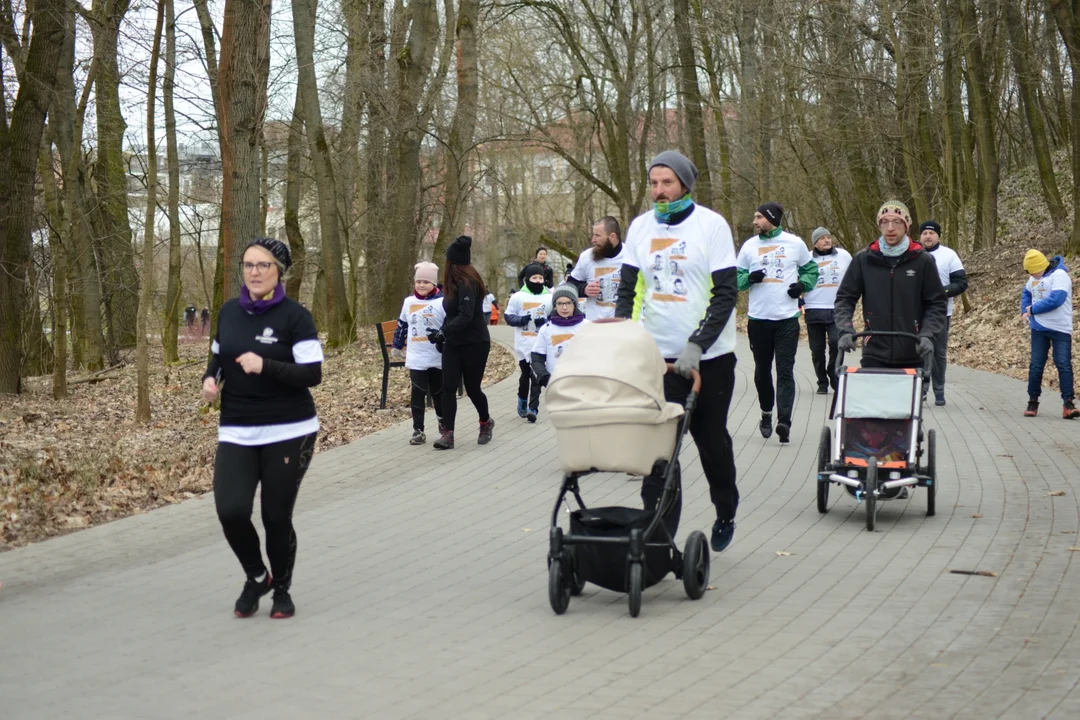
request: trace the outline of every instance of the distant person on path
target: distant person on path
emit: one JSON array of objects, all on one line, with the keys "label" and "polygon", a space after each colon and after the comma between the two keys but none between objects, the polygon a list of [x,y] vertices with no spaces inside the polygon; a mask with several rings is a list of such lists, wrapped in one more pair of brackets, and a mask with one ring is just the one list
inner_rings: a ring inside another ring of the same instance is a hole
[{"label": "distant person on path", "polygon": [[1023,267],[1030,276],[1021,293],[1021,314],[1031,327],[1031,350],[1028,383],[1029,402],[1023,415],[1030,417],[1037,415],[1045,366],[1050,349],[1058,373],[1064,420],[1080,417],[1080,411],[1074,405],[1074,385],[1071,355],[1072,311],[1072,282],[1062,257],[1057,255],[1050,261],[1038,250],[1028,249],[1023,261]]},{"label": "distant person on path", "polygon": [[411,409],[413,428],[410,445],[423,445],[426,441],[424,421],[426,400],[431,395],[440,433],[443,429],[441,416],[443,383],[442,362],[442,352],[428,339],[428,333],[439,330],[443,326],[446,314],[443,305],[443,295],[437,287],[438,266],[430,262],[416,263],[414,277],[414,292],[404,300],[392,344],[396,359],[400,359],[403,349],[405,366],[409,371],[411,383]]},{"label": "distant person on path", "polygon": [[544,277],[543,284],[549,289],[554,287],[554,279],[553,270],[547,261],[548,249],[542,246],[537,248],[533,261],[527,264],[518,274],[518,280],[519,286],[524,286],[526,269],[533,264],[539,265],[542,269],[542,273]]},{"label": "distant person on path", "polygon": [[[746,240],[740,248],[737,262],[739,291],[749,290],[748,326],[747,332],[755,364],[754,378],[761,412],[759,431],[766,440],[773,434],[772,415],[774,400],[777,411],[776,432],[781,443],[789,441],[795,395],[794,363],[799,341],[799,298],[817,286],[819,269],[802,238],[784,231],[781,224],[783,209],[777,202],[765,202],[754,213],[753,225],[758,234]],[[774,391],[772,367],[775,359],[776,369],[776,386]]]},{"label": "distant person on path", "polygon": [[853,352],[856,346],[853,318],[856,304],[861,298],[865,331],[895,331],[918,335],[918,341],[907,338],[869,337],[863,345],[861,367],[912,368],[923,366],[933,354],[933,339],[944,327],[947,303],[935,263],[921,245],[907,236],[912,219],[906,205],[895,199],[883,204],[878,212],[878,225],[882,235],[867,248],[855,255],[837,293],[834,316],[840,332],[839,348],[846,352]]},{"label": "distant person on path", "polygon": [[[939,278],[948,299],[946,317],[943,329],[933,338],[934,346],[934,361],[932,373],[932,383],[935,396],[935,405],[943,407],[946,403],[944,390],[947,361],[948,338],[954,306],[954,298],[966,291],[968,284],[966,272],[957,253],[940,243],[941,227],[936,221],[930,220],[920,225],[920,242],[935,261],[939,274]],[[923,391],[924,399],[928,389],[924,386]]]},{"label": "distant person on path", "polygon": [[520,368],[517,408],[518,415],[533,423],[537,420],[541,387],[534,377],[530,362],[531,354],[538,332],[545,324],[551,309],[552,295],[544,284],[544,274],[540,265],[535,263],[525,267],[525,286],[511,297],[505,312],[506,324],[515,328],[514,352]]},{"label": "distant person on path", "polygon": [[[804,296],[804,311],[809,343],[817,381],[817,394],[827,394],[831,386],[835,392],[837,379],[835,367],[839,334],[834,315],[834,304],[839,285],[852,259],[850,253],[843,249],[835,246],[831,232],[822,226],[812,232],[812,258],[818,267],[817,285]],[[826,345],[829,353],[826,358]]]},{"label": "distant person on path", "polygon": [[486,321],[489,326],[492,325],[492,317],[493,309],[498,307],[496,297],[493,293],[489,292],[484,296],[483,305],[483,311]]},{"label": "distant person on path", "polygon": [[[739,499],[733,450],[727,427],[727,418],[735,381],[735,307],[737,292],[734,245],[729,224],[720,214],[692,202],[691,191],[699,172],[690,160],[677,151],[662,151],[649,165],[648,176],[653,209],[633,219],[626,235],[626,254],[622,268],[615,317],[638,319],[652,336],[665,359],[675,363],[676,372],[664,375],[665,400],[683,404],[691,389],[692,370],[698,370],[703,384],[690,420],[690,427],[716,512],[710,543],[714,552],[722,552],[732,542]],[[650,475],[644,479],[641,494],[645,509],[655,509],[662,496],[664,479]],[[676,533],[682,501],[681,494],[670,517],[670,533]]]},{"label": "distant person on path", "polygon": [[[243,281],[239,297],[227,301],[220,310],[211,358],[203,378],[202,397],[209,403],[221,395],[221,411],[214,471],[214,494],[217,511],[226,538],[248,577],[234,608],[237,617],[248,617],[258,610],[260,597],[274,590],[271,618],[290,618],[296,611],[289,593],[298,543],[291,520],[300,484],[313,455],[319,423],[309,388],[321,382],[322,349],[311,314],[286,295],[282,279],[292,263],[288,246],[273,238],[258,238],[246,247],[240,263]],[[263,562],[258,535],[251,519],[255,492],[261,482],[261,508],[270,572]]]},{"label": "distant person on path", "polygon": [[184,315],[185,319],[185,325],[188,329],[193,328],[198,314],[198,308],[193,304],[186,307]]},{"label": "distant person on path", "polygon": [[208,332],[210,325],[210,321],[211,317],[209,308],[204,307],[201,312],[200,315],[202,330],[204,335]]},{"label": "distant person on path", "polygon": [[621,230],[618,220],[611,216],[605,216],[595,223],[592,229],[592,247],[581,254],[568,277],[568,282],[576,287],[580,297],[586,297],[584,315],[590,322],[614,316],[621,276],[622,265],[626,257],[625,246],[621,237]]},{"label": "distant person on path", "polygon": [[441,345],[443,356],[443,395],[442,400],[443,422],[440,438],[432,445],[437,450],[454,449],[454,434],[457,410],[457,389],[463,380],[466,393],[477,411],[479,418],[478,444],[486,446],[493,438],[494,419],[490,417],[487,398],[482,389],[482,381],[490,349],[490,337],[483,310],[483,299],[487,292],[483,281],[471,263],[471,236],[458,236],[446,250],[447,261],[443,282],[445,321],[441,330],[430,331],[429,338],[437,347]]},{"label": "distant person on path", "polygon": [[552,306],[549,312],[548,320],[539,330],[531,352],[531,363],[537,395],[535,407],[539,408],[539,388],[546,387],[554,369],[565,348],[573,338],[587,323],[586,316],[578,306],[577,287],[568,284],[558,286],[552,294]]}]

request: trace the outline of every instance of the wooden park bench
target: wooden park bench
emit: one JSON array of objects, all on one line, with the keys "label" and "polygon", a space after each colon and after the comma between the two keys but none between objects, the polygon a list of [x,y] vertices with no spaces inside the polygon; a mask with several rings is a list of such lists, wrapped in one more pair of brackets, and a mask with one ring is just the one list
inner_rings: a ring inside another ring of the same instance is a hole
[{"label": "wooden park bench", "polygon": [[[397,319],[378,323],[375,325],[383,359],[383,368],[382,389],[379,410],[385,409],[388,390],[389,375],[391,368],[405,367],[405,361],[392,361],[391,354],[393,339],[398,323]],[[463,382],[459,384],[458,395],[460,398],[464,394]],[[431,408],[431,399],[429,395],[427,402]]]}]

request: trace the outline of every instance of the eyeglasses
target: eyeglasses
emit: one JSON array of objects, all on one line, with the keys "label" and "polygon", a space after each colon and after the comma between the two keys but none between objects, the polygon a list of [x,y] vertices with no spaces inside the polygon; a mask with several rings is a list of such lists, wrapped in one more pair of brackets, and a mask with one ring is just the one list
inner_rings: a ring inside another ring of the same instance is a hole
[{"label": "eyeglasses", "polygon": [[572,307],[576,304],[572,301],[566,300],[560,300],[555,303],[555,307]]},{"label": "eyeglasses", "polygon": [[257,262],[256,263],[244,262],[240,263],[241,270],[246,273],[251,274],[257,269],[260,274],[267,273],[274,264],[273,262]]},{"label": "eyeglasses", "polygon": [[900,226],[906,224],[903,219],[893,218],[884,218],[878,221],[879,226]]}]

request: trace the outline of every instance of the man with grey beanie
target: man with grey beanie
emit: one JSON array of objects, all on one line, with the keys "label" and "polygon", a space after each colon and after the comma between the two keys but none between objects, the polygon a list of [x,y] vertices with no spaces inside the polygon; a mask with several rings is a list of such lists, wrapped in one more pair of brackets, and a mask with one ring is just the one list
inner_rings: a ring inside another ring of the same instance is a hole
[{"label": "man with grey beanie", "polygon": [[[654,209],[635,218],[627,230],[615,316],[639,320],[654,339],[664,358],[675,363],[675,373],[668,373],[663,381],[667,401],[684,403],[691,387],[691,370],[700,372],[702,387],[690,420],[690,431],[696,445],[716,513],[710,544],[716,553],[725,549],[733,539],[734,521],[739,498],[732,444],[726,424],[735,381],[735,305],[737,294],[734,244],[729,224],[718,212],[694,204],[690,194],[698,173],[693,163],[678,151],[664,151],[653,160],[647,173]],[[662,479],[650,475],[643,481],[642,498],[646,509],[655,509],[662,495]],[[666,524],[672,534],[676,532],[681,505],[681,495]],[[637,298],[640,279],[642,296]]]},{"label": "man with grey beanie", "polygon": [[[835,320],[833,308],[840,283],[852,259],[852,255],[842,248],[836,247],[830,231],[822,226],[812,232],[812,260],[818,264],[818,277],[816,286],[804,296],[804,313],[812,359],[817,379],[817,394],[827,394],[830,387],[835,391],[837,380],[835,365],[839,333]],[[828,347],[828,358],[826,363],[826,343]]]}]

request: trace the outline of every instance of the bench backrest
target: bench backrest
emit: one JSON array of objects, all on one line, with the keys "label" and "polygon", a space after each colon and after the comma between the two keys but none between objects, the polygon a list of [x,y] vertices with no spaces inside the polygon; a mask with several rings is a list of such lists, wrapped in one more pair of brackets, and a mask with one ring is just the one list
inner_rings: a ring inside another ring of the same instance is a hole
[{"label": "bench backrest", "polygon": [[384,361],[389,362],[389,350],[392,346],[393,339],[398,323],[396,319],[375,324]]}]

